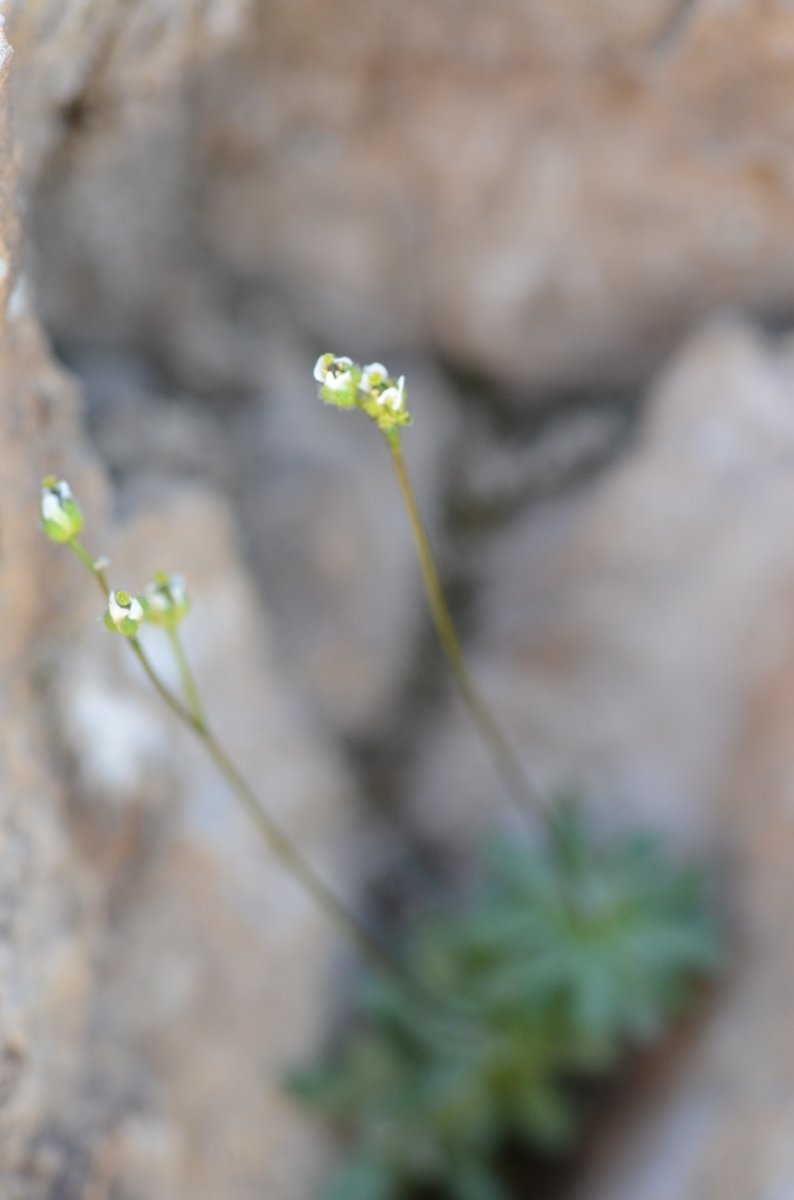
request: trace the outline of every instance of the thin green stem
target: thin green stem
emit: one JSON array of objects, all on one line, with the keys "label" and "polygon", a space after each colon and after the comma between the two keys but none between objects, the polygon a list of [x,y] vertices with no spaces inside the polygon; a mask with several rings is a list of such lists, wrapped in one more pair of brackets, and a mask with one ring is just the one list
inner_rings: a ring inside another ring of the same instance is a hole
[{"label": "thin green stem", "polygon": [[97,569],[94,561],[76,537],[69,540],[68,544],[72,550],[95,577],[98,577]]},{"label": "thin green stem", "polygon": [[[275,857],[317,903],[322,910],[357,947],[365,959],[423,1000],[436,999],[378,940],[324,882],[263,807],[253,791],[208,727],[194,679],[178,636],[171,639],[190,708],[183,706],[162,681],[136,636],[125,638],[155,690],[174,715],[197,736]],[[95,578],[105,600],[110,596],[110,589],[102,567],[93,560],[76,537],[67,543]]]},{"label": "thin green stem", "polygon": [[324,882],[267,812],[228,755],[207,727],[195,730],[205,748],[274,855],[313,898],[325,913],[339,926],[358,948],[366,960],[413,990],[424,990],[391,955]]},{"label": "thin green stem", "polygon": [[202,722],[195,718],[192,712],[185,708],[162,681],[152,665],[145,651],[137,637],[127,637],[126,639],[152,685],[166,705],[171,709],[175,716],[196,733],[201,733],[204,727]]},{"label": "thin green stem", "polygon": [[[197,728],[193,716],[168,689],[156,673],[137,637],[127,637],[126,639],[154,688],[166,704],[177,717],[192,728]],[[79,559],[88,569],[96,581],[106,602],[111,592],[103,569],[88,553],[76,537],[67,543]]]},{"label": "thin green stem", "polygon": [[427,598],[438,638],[463,700],[514,803],[525,815],[529,810],[546,820],[550,815],[534,795],[520,762],[472,680],[445,596],[434,558],[428,534],[404,462],[399,433],[384,434],[390,452],[401,496],[410,522]]},{"label": "thin green stem", "polygon": [[174,625],[167,625],[166,631],[180,674],[183,689],[191,715],[200,726],[206,727],[206,720],[198,688],[187,658],[179,633],[178,628]]}]

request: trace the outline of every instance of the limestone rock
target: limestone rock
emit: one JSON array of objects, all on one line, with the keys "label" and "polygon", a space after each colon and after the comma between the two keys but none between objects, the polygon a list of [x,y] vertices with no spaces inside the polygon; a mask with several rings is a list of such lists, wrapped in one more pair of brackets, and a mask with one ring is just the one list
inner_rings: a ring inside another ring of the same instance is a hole
[{"label": "limestone rock", "polygon": [[[715,779],[743,715],[743,699],[760,665],[756,653],[744,652],[768,605],[785,585],[793,561],[786,514],[793,499],[787,444],[794,436],[794,413],[789,402],[791,352],[786,342],[769,349],[748,328],[717,324],[696,338],[654,388],[646,421],[630,452],[597,482],[520,517],[479,561],[482,630],[474,657],[483,692],[493,700],[540,791],[579,780],[593,798],[655,821],[688,840],[699,840],[711,826]],[[421,779],[417,806],[447,827],[454,823],[449,797],[457,797],[455,829],[464,830],[461,808],[481,828],[497,784],[462,715],[449,723],[445,744]]]},{"label": "limestone rock", "polygon": [[[283,1093],[285,1074],[310,1054],[330,1018],[328,982],[340,953],[334,928],[267,850],[204,752],[162,707],[123,643],[94,622],[86,625],[63,660],[56,704],[79,798],[75,818],[80,844],[106,877],[108,919],[101,932],[103,969],[94,990],[78,1123],[63,1121],[66,1136],[87,1142],[85,1193],[108,1173],[131,1198],[159,1197],[269,1196],[307,1200],[315,1192],[327,1155],[316,1129]],[[246,582],[237,561],[234,532],[223,504],[210,494],[193,490],[134,520],[115,537],[112,570],[118,581],[139,589],[160,564],[184,570],[194,601],[183,635],[214,728],[271,813],[324,878],[343,891],[340,879],[351,879],[349,782],[274,668],[261,601]],[[160,675],[178,690],[178,673],[165,636],[152,629],[143,640]]]},{"label": "limestone rock", "polygon": [[16,0],[9,17],[21,47],[17,84],[18,121],[39,294],[48,320],[64,341],[142,344],[180,373],[232,391],[251,384],[242,343],[262,332],[269,302],[288,310],[328,341],[364,355],[420,343],[501,380],[555,387],[645,376],[702,313],[730,303],[773,314],[791,308],[793,179],[789,161],[794,11],[782,0],[654,0],[644,3],[543,0],[406,4],[353,0],[343,4],[146,0],[131,18],[122,0]]},{"label": "limestone rock", "polygon": [[91,897],[74,858],[63,812],[63,791],[51,766],[51,735],[41,697],[42,649],[53,626],[69,627],[67,613],[74,594],[68,569],[49,563],[48,546],[37,526],[38,484],[46,470],[67,471],[88,497],[97,497],[99,479],[78,436],[76,399],[73,389],[50,362],[35,327],[25,310],[18,260],[19,239],[14,210],[15,186],[8,121],[7,44],[0,28],[0,415],[2,546],[0,558],[0,891],[0,1173],[8,1200],[26,1200],[33,1192],[27,1165],[31,1145],[69,1097],[79,1063],[82,1032],[90,1000],[93,921]]},{"label": "limestone rock", "polygon": [[749,1196],[784,1197],[794,1189],[794,1159],[789,1132],[794,1115],[794,1042],[787,999],[793,986],[790,915],[794,897],[789,863],[794,852],[791,747],[794,730],[794,667],[791,611],[794,589],[790,578],[777,596],[768,599],[745,650],[761,664],[757,684],[749,691],[746,717],[732,752],[726,753],[721,778],[720,815],[728,848],[733,903],[731,929],[739,967],[732,971],[713,1011],[678,1066],[628,1096],[619,1138],[608,1141],[585,1175],[575,1200],[664,1200],[672,1194],[684,1200],[718,1197],[722,1200],[742,1200]]},{"label": "limestone rock", "polygon": [[[741,323],[707,327],[691,341],[653,389],[646,420],[631,450],[596,483],[519,520],[481,564],[485,588],[483,624],[473,659],[476,676],[542,795],[558,784],[577,783],[604,825],[650,825],[721,866],[722,899],[729,909],[735,961],[685,1057],[630,1104],[625,1122],[577,1193],[584,1200],[741,1200],[749,1196],[786,1196],[794,1187],[794,1164],[789,1133],[794,1115],[794,1046],[790,1029],[792,872],[792,774],[794,606],[794,340],[769,342]],[[497,813],[498,783],[463,713],[455,711],[416,781],[413,814],[436,837],[469,849]]]},{"label": "limestone rock", "polygon": [[[114,532],[108,519],[108,486],[86,448],[75,387],[55,365],[31,315],[20,272],[5,75],[0,77],[0,282],[0,427],[2,542],[0,565],[0,1176],[3,1200],[40,1200],[57,1195],[81,1200],[112,1193],[127,1200],[273,1197],[277,1200],[309,1200],[328,1152],[322,1139],[285,1099],[282,1072],[309,1052],[327,1022],[337,944],[325,921],[263,850],[214,771],[158,708],[122,641],[103,630],[99,591],[69,550],[46,541],[38,527],[39,480],[50,470],[69,479],[87,514],[86,543],[92,554],[108,550],[121,577],[137,590],[160,567],[183,567],[196,593],[186,638],[215,724],[266,803],[329,882],[352,890],[356,876],[347,860],[350,788],[345,772],[272,660],[266,608],[245,577],[228,509],[210,492],[170,498]],[[151,649],[164,671],[174,671],[157,643]]]}]

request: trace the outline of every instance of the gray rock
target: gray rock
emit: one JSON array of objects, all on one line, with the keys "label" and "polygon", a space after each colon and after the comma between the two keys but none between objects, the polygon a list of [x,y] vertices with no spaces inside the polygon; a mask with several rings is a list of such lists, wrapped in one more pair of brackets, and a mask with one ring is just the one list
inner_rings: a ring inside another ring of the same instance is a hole
[{"label": "gray rock", "polygon": [[[791,760],[794,555],[794,341],[768,342],[744,324],[725,322],[705,329],[691,340],[652,391],[647,418],[633,448],[594,485],[518,520],[484,562],[483,628],[472,657],[475,675],[542,796],[559,784],[577,783],[604,826],[648,825],[664,832],[682,849],[719,863],[737,956],[706,1021],[691,1036],[688,1050],[629,1097],[622,1119],[576,1193],[583,1200],[694,1200],[788,1195],[794,1186],[790,1131],[794,1113],[794,1044],[790,1031],[792,873]],[[498,812],[499,784],[463,713],[454,710],[413,787],[413,814],[433,836],[468,852]]]},{"label": "gray rock", "polygon": [[235,387],[250,379],[242,344],[262,333],[261,299],[270,298],[328,340],[361,356],[417,345],[439,349],[456,364],[535,388],[644,377],[701,315],[729,302],[772,313],[791,308],[793,176],[789,166],[792,10],[773,0],[715,3],[543,0],[392,5],[383,0],[348,0],[341,8],[309,0],[284,6],[261,0],[143,0],[131,15],[124,0],[15,0],[8,16],[19,49],[16,100],[36,280],[47,320],[63,341],[144,344],[181,377]]},{"label": "gray rock", "polygon": [[[369,737],[386,723],[411,663],[411,649],[426,618],[412,537],[385,447],[373,426],[361,415],[340,414],[321,405],[312,376],[314,350],[285,328],[263,340],[258,349],[258,396],[226,413],[187,394],[164,394],[157,380],[129,355],[95,351],[78,353],[74,363],[87,387],[92,434],[118,485],[120,508],[168,503],[175,481],[212,482],[231,499],[241,526],[245,552],[273,620],[278,658],[327,726],[342,734]],[[407,373],[410,403],[417,422],[403,437],[406,460],[428,524],[437,533],[449,474],[449,457],[454,438],[453,403],[443,378],[420,356],[404,356],[391,366]]]},{"label": "gray rock", "polygon": [[[482,634],[472,656],[482,689],[508,730],[539,790],[579,781],[594,800],[655,821],[690,841],[712,828],[715,777],[733,741],[747,691],[760,664],[744,650],[767,605],[784,585],[793,562],[785,511],[792,498],[789,470],[794,452],[793,424],[788,398],[790,352],[785,342],[773,350],[742,325],[717,325],[696,338],[654,388],[647,420],[631,451],[595,484],[536,508],[515,522],[480,561]],[[481,828],[493,806],[486,799],[500,790],[461,713],[450,724],[418,787],[419,807],[447,829]]]}]

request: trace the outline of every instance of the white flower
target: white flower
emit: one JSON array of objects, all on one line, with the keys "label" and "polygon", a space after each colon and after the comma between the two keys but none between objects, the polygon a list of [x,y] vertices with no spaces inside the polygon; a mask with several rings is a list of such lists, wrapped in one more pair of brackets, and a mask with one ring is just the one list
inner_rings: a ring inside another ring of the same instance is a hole
[{"label": "white flower", "polygon": [[388,377],[388,372],[386,367],[382,364],[376,362],[363,367],[359,386],[362,391],[370,393],[376,388],[381,387],[386,381]]},{"label": "white flower", "polygon": [[171,607],[168,595],[164,590],[158,587],[150,585],[146,590],[146,596],[149,606],[149,614],[152,619],[156,619],[158,616],[167,617]]},{"label": "white flower", "polygon": [[155,578],[155,582],[146,588],[147,613],[148,619],[159,625],[174,626],[188,613],[190,603],[182,575],[176,574],[168,575],[161,571]]},{"label": "white flower", "polygon": [[405,407],[405,376],[400,376],[396,384],[387,388],[377,396],[377,401],[379,405],[389,408],[393,412],[398,413],[404,411]]},{"label": "white flower", "polygon": [[109,594],[106,616],[111,627],[118,631],[130,636],[135,634],[144,617],[144,608],[138,599],[123,591],[114,591]]},{"label": "white flower", "polygon": [[352,374],[353,362],[350,358],[327,353],[319,357],[314,368],[314,379],[324,387],[333,392],[340,392],[348,390],[352,384],[353,378]]},{"label": "white flower", "polygon": [[54,476],[47,476],[42,483],[40,512],[44,531],[53,541],[64,542],[75,538],[82,528],[83,520],[81,511],[75,500],[69,484],[64,480],[57,481]]}]

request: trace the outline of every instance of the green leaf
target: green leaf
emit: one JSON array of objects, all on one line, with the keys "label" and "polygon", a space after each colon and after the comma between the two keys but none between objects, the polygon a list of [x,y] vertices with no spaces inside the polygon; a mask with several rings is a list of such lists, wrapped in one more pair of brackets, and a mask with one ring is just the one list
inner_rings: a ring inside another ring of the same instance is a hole
[{"label": "green leaf", "polygon": [[392,1191],[415,1184],[442,1186],[461,1200],[502,1200],[503,1192],[493,1169],[501,1143],[518,1131],[530,1144],[547,1149],[563,1146],[576,1135],[579,1119],[570,1080],[608,1074],[631,1039],[656,1037],[681,1010],[695,981],[718,962],[718,943],[702,874],[667,860],[658,840],[632,833],[605,840],[593,836],[580,809],[570,803],[544,846],[505,841],[491,845],[485,878],[478,894],[442,919],[420,922],[407,939],[406,960],[412,972],[429,983],[439,999],[435,1009],[387,981],[369,981],[360,1006],[363,1019],[324,1071],[309,1076],[308,1101],[344,1122],[355,1141],[359,1176],[370,1189],[386,1174]]},{"label": "green leaf", "polygon": [[497,1175],[491,1170],[481,1164],[471,1163],[464,1169],[454,1175],[449,1182],[450,1189],[456,1200],[510,1200],[510,1194],[501,1183]]},{"label": "green leaf", "polygon": [[383,1164],[363,1158],[353,1158],[339,1170],[323,1194],[323,1200],[390,1200],[395,1194],[397,1180]]}]

